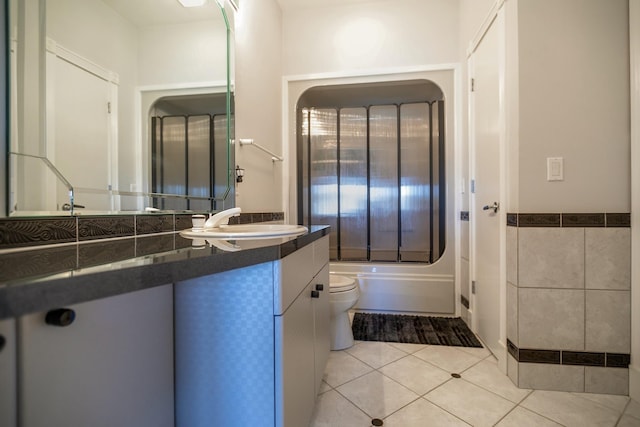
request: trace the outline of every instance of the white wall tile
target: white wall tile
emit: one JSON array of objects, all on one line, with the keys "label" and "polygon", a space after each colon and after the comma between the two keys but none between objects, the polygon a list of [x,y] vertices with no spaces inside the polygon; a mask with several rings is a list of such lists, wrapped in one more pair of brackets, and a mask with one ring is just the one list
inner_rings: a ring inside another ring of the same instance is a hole
[{"label": "white wall tile", "polygon": [[543,390],[578,392],[584,391],[584,367],[580,366],[528,363],[519,363],[518,371],[519,387]]},{"label": "white wall tile", "polygon": [[630,353],[631,339],[631,300],[630,291],[586,290],[586,351],[593,351],[619,353]]},{"label": "white wall tile", "polygon": [[518,339],[520,348],[539,349],[584,350],[585,313],[584,290],[519,288],[518,303]]},{"label": "white wall tile", "polygon": [[518,287],[578,288],[584,288],[584,228],[519,228],[518,233]]},{"label": "white wall tile", "polygon": [[511,283],[507,283],[507,319],[506,317],[507,325],[507,338],[513,343],[517,346],[519,346],[518,341],[518,288]]},{"label": "white wall tile", "polygon": [[519,380],[518,376],[519,370],[519,363],[515,360],[511,354],[507,354],[507,374],[511,381],[517,386],[519,385]]},{"label": "white wall tile", "polygon": [[587,289],[615,289],[626,290],[630,289],[631,263],[631,228],[587,228],[585,232],[585,281]]},{"label": "white wall tile", "polygon": [[507,282],[518,285],[518,227],[506,227],[506,260],[507,278]]},{"label": "white wall tile", "polygon": [[628,369],[620,368],[590,367],[585,367],[585,392],[590,393],[625,395],[629,395],[629,373]]}]

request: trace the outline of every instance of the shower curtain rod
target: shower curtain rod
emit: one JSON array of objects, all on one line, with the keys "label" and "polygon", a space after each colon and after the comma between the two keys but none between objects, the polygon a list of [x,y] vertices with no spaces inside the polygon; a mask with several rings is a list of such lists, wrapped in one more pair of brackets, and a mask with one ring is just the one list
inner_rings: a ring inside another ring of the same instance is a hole
[{"label": "shower curtain rod", "polygon": [[278,161],[283,161],[283,157],[277,155],[266,148],[256,143],[255,143],[253,139],[238,139],[237,141],[239,142],[241,146],[246,145],[251,145],[272,156],[272,158],[271,156],[273,162]]}]

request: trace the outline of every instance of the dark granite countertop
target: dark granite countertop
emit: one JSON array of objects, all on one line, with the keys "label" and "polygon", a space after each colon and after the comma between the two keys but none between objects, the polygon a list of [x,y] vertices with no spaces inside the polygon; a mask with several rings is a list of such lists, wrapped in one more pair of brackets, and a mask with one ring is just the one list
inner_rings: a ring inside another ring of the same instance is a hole
[{"label": "dark granite countertop", "polygon": [[163,285],[243,267],[280,259],[328,234],[331,229],[327,226],[312,226],[307,234],[295,237],[235,241],[233,251],[210,245],[194,246],[201,243],[183,237],[177,232],[59,245],[0,254],[0,319],[9,318]]}]

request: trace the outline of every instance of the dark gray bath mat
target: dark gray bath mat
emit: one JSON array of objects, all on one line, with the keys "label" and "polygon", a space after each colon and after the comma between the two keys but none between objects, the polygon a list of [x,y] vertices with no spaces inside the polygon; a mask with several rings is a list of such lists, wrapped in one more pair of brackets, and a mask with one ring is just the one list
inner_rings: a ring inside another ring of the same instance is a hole
[{"label": "dark gray bath mat", "polygon": [[461,318],[432,317],[422,316],[360,313],[356,313],[352,323],[352,328],[355,340],[424,344],[469,347],[484,347]]}]

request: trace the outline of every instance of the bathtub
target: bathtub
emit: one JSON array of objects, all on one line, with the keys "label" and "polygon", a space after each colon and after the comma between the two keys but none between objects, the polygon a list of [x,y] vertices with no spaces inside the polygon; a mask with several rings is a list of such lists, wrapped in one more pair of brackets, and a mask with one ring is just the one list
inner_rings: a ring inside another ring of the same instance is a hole
[{"label": "bathtub", "polygon": [[361,295],[357,304],[353,309],[367,311],[384,312],[391,311],[395,312],[429,314],[446,315],[455,315],[455,280],[453,274],[448,274],[443,266],[438,262],[432,265],[421,264],[331,262],[329,271],[333,274],[337,274],[358,279]]}]

